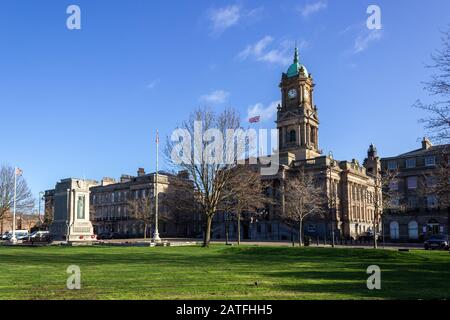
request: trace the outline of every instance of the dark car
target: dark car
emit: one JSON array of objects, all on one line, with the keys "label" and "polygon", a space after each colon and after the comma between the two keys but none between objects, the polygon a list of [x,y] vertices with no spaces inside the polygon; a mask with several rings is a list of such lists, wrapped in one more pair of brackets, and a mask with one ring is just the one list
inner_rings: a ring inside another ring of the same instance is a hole
[{"label": "dark car", "polygon": [[39,243],[51,243],[52,241],[51,237],[48,231],[36,231],[30,235],[26,241],[32,243],[30,244]]},{"label": "dark car", "polygon": [[449,241],[448,236],[444,235],[433,235],[424,242],[424,246],[425,250],[432,249],[441,249],[448,250],[449,248]]},{"label": "dark car", "polygon": [[100,233],[99,235],[98,233],[97,239],[102,240],[107,240],[112,239],[112,234],[110,233]]}]

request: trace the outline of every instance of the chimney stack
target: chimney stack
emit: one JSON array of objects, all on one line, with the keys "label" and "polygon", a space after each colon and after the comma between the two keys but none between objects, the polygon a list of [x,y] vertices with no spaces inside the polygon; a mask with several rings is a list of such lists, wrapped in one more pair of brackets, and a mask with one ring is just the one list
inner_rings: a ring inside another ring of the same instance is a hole
[{"label": "chimney stack", "polygon": [[424,137],[422,141],[422,149],[426,150],[433,146],[429,139],[426,137]]},{"label": "chimney stack", "polygon": [[145,174],[145,169],[143,168],[139,168],[137,173],[138,177],[144,176]]}]

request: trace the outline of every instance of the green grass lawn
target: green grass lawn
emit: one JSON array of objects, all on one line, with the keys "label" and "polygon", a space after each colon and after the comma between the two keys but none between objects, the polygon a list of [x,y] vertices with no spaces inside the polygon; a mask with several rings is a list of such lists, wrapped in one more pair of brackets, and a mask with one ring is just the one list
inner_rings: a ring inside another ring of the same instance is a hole
[{"label": "green grass lawn", "polygon": [[[0,247],[0,299],[398,299],[421,299],[450,298],[450,253],[443,251],[420,251],[402,252],[383,250],[270,247],[228,247],[215,245],[210,248],[190,247],[38,247]],[[372,264],[379,265],[382,271],[382,290],[369,291],[366,286],[366,268]],[[77,264],[81,268],[82,290],[66,290],[67,266]]]}]

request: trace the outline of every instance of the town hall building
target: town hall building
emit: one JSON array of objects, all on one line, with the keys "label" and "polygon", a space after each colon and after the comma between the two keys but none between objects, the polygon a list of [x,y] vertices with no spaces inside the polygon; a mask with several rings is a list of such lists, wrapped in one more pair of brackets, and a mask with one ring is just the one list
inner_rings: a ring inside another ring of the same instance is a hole
[{"label": "town hall building", "polygon": [[[310,236],[330,239],[333,233],[336,239],[349,238],[356,239],[359,235],[379,227],[378,221],[374,222],[380,215],[376,213],[376,191],[381,198],[380,188],[376,188],[376,175],[380,174],[381,164],[375,147],[371,145],[367,153],[367,157],[362,165],[355,159],[348,161],[341,161],[333,159],[332,155],[323,155],[319,145],[319,112],[314,100],[314,79],[305,66],[300,63],[298,50],[295,49],[294,59],[287,72],[282,74],[280,86],[281,92],[281,103],[278,107],[276,124],[279,134],[279,170],[278,175],[261,178],[270,182],[269,192],[275,204],[269,206],[262,212],[256,215],[250,216],[242,222],[244,239],[261,240],[286,240],[291,238],[292,232],[296,233],[296,228],[292,228],[286,225],[281,218],[282,214],[285,209],[284,190],[287,177],[301,170],[314,175],[326,192],[329,204],[328,213],[325,217],[308,219],[304,223],[304,234]],[[216,221],[216,227],[213,231],[213,238],[224,238],[225,228],[220,222],[225,222],[223,216],[217,216]],[[233,225],[229,230],[229,236],[233,238]]]}]

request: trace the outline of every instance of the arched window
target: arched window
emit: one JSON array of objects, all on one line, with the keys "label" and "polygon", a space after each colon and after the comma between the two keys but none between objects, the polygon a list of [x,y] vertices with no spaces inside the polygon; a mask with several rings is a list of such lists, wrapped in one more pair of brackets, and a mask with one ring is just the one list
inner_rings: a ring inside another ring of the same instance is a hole
[{"label": "arched window", "polygon": [[397,221],[392,221],[390,224],[390,236],[391,240],[398,240],[399,238],[399,225]]},{"label": "arched window", "polygon": [[419,235],[418,234],[418,223],[415,221],[410,221],[408,224],[408,231],[409,239],[412,240],[417,240]]},{"label": "arched window", "polygon": [[296,132],[295,130],[291,130],[289,134],[289,138],[290,136],[289,141],[292,142],[296,142]]}]

